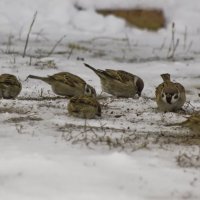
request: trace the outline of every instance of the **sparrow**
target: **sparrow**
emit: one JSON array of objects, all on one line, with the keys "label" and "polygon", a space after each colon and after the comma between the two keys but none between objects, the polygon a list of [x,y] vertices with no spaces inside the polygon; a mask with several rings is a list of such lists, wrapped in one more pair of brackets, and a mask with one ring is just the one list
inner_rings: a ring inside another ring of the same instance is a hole
[{"label": "sparrow", "polygon": [[191,130],[195,133],[200,134],[200,113],[192,115],[189,117],[188,117],[186,121],[182,122],[182,126],[190,128],[190,130]]},{"label": "sparrow", "polygon": [[123,97],[127,98],[131,97],[135,97],[136,94],[138,94],[138,96],[141,96],[141,93],[144,87],[144,83],[142,79],[139,77],[135,75],[122,70],[116,70],[108,69],[104,70],[96,69],[89,65],[85,63],[84,64],[85,66],[90,69],[94,71],[99,77],[101,82],[102,90],[107,93],[108,93],[117,97]]},{"label": "sparrow", "polygon": [[187,127],[193,132],[199,134],[200,134],[200,113],[195,113],[197,114],[194,114],[187,118],[187,120],[181,123],[182,126]]},{"label": "sparrow", "polygon": [[171,111],[173,112],[174,111],[180,110],[184,104],[186,100],[185,90],[183,86],[179,83],[175,83],[170,80],[170,74],[166,73],[167,74],[161,74],[162,80],[163,78],[163,83],[162,83],[157,87],[155,92],[157,105],[158,105],[159,110],[166,112]]},{"label": "sparrow", "polygon": [[100,103],[96,100],[96,98],[89,96],[78,96],[80,97],[75,96],[77,97],[72,97],[69,102],[67,107],[68,111],[69,114],[75,117],[87,119],[91,119],[96,117],[94,116],[101,116],[101,107]]},{"label": "sparrow", "polygon": [[15,99],[19,94],[21,92],[22,86],[18,79],[14,75],[10,74],[1,74],[0,77],[0,98],[9,99]]},{"label": "sparrow", "polygon": [[83,95],[96,97],[96,93],[95,89],[84,81],[84,80],[77,76],[68,72],[61,72],[50,76],[44,77],[37,76],[33,75],[30,75],[26,78],[38,79],[43,81],[50,85],[51,85],[53,92],[58,95],[70,97]]},{"label": "sparrow", "polygon": [[192,132],[196,134],[200,134],[200,113],[195,113],[191,115],[192,116],[186,117],[188,118],[184,121],[180,123],[176,123],[169,126],[177,126],[177,125],[182,127],[186,127],[190,129],[191,131]]}]

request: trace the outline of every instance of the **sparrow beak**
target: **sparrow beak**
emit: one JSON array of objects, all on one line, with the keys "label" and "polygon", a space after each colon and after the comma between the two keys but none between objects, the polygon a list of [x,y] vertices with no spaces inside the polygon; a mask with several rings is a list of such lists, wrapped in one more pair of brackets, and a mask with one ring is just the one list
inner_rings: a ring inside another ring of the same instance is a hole
[{"label": "sparrow beak", "polygon": [[141,96],[141,92],[139,90],[137,93],[140,98]]},{"label": "sparrow beak", "polygon": [[167,103],[171,104],[171,98],[172,100],[171,96],[167,96],[166,99]]},{"label": "sparrow beak", "polygon": [[98,111],[96,115],[100,117],[101,117],[101,108],[102,107],[98,106]]},{"label": "sparrow beak", "polygon": [[97,116],[100,117],[101,117],[101,113],[97,113]]}]

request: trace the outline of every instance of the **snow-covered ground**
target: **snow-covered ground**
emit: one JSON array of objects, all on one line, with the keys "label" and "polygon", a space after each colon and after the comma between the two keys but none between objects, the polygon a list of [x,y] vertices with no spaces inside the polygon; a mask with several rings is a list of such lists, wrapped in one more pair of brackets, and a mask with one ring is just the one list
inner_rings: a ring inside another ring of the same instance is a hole
[{"label": "snow-covered ground", "polygon": [[[199,78],[200,52],[199,22],[200,18],[200,5],[198,0],[187,1],[179,0],[158,1],[116,0],[69,0],[37,0],[33,1],[21,0],[0,0],[0,50],[0,65],[1,73],[11,73],[16,75],[22,83],[23,87],[22,91],[16,100],[0,100],[0,107],[0,199],[5,200],[43,200],[50,199],[90,200],[107,199],[111,200],[148,199],[200,199],[200,140],[198,136],[194,135],[187,129],[170,125],[182,121],[193,112],[200,110],[200,99],[198,95],[200,86]],[[99,95],[99,100],[102,105],[102,117],[90,120],[77,119],[69,116],[66,107],[69,99],[58,97],[51,91],[50,86],[40,81],[25,78],[30,74],[47,76],[60,71],[67,71],[80,76],[94,87]],[[109,68],[126,70],[143,78],[145,85],[142,95],[139,99],[117,99],[101,93],[99,78],[83,65],[84,62],[101,69]],[[103,7],[153,7],[153,6],[164,9],[167,19],[167,27],[155,33],[128,27],[123,20],[111,16],[103,17],[95,13],[93,9]],[[173,113],[162,113],[157,111],[155,100],[155,87],[162,82],[160,74],[166,72],[170,73],[174,81],[182,83],[185,87],[187,92],[187,102],[184,106],[185,112]],[[26,57],[22,58],[23,50],[27,33],[35,11],[39,11],[30,36]],[[180,40],[174,54],[170,49],[172,41],[172,22],[175,22],[175,41]],[[81,6],[87,10],[77,11],[74,5]]]}]

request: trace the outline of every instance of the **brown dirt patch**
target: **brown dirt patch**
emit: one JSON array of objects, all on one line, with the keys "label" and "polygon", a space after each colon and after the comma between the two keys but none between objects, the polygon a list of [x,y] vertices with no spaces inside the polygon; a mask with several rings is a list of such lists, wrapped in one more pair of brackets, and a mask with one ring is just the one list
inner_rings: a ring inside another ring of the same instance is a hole
[{"label": "brown dirt patch", "polygon": [[112,15],[125,19],[129,25],[132,25],[142,29],[146,29],[150,30],[155,31],[161,28],[165,27],[166,21],[163,11],[158,9],[101,9],[97,10],[97,12],[105,16],[110,15]]}]

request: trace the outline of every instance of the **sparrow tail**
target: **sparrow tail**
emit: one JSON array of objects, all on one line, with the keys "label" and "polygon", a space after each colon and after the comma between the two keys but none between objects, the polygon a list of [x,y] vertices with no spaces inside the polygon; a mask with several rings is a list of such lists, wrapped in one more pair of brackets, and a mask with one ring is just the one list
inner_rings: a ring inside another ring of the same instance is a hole
[{"label": "sparrow tail", "polygon": [[47,83],[49,83],[49,77],[43,77],[32,75],[28,75],[30,76],[27,76],[26,80],[29,78],[41,80]]},{"label": "sparrow tail", "polygon": [[91,66],[85,63],[84,64],[85,66],[90,69],[97,73],[98,70]]},{"label": "sparrow tail", "polygon": [[96,69],[93,67],[85,63],[84,64],[85,66],[93,71],[101,78],[105,78],[105,77],[109,78],[110,76],[110,75],[106,73],[106,71],[98,69]]},{"label": "sparrow tail", "polygon": [[170,81],[170,74],[166,73],[167,74],[161,74],[161,76],[164,82],[165,81]]}]

